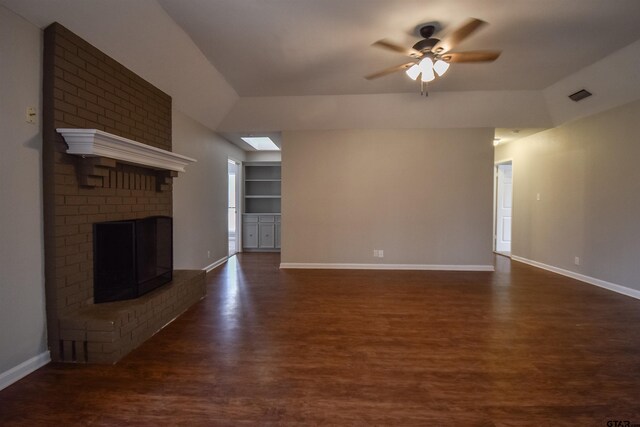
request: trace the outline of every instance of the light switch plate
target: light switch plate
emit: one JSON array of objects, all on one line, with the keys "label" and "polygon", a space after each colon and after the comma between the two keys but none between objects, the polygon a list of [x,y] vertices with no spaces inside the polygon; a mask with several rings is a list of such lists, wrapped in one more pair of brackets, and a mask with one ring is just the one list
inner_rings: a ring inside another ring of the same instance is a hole
[{"label": "light switch plate", "polygon": [[26,122],[31,124],[35,124],[36,123],[37,115],[35,107],[28,107],[26,111]]}]

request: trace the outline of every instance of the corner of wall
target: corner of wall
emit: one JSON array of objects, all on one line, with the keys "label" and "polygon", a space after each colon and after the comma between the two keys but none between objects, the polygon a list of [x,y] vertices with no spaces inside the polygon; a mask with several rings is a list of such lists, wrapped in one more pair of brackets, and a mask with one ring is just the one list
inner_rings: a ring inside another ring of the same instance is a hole
[{"label": "corner of wall", "polygon": [[[566,77],[544,89],[543,93],[552,121],[555,126],[626,104],[640,98],[640,53],[640,40],[631,44]],[[594,95],[578,102],[571,101],[567,96],[582,89],[586,89]]]}]

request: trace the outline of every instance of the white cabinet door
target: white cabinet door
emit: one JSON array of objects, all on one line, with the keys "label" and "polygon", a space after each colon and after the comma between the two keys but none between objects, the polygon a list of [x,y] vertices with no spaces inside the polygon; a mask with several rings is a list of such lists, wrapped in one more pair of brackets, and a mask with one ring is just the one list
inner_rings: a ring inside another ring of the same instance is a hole
[{"label": "white cabinet door", "polygon": [[258,223],[243,223],[243,233],[242,237],[243,241],[243,248],[258,248]]},{"label": "white cabinet door", "polygon": [[274,248],[275,243],[275,239],[274,234],[275,228],[273,223],[259,223],[259,248]]},{"label": "white cabinet door", "polygon": [[281,225],[280,223],[276,223],[275,226],[275,248],[281,249]]}]

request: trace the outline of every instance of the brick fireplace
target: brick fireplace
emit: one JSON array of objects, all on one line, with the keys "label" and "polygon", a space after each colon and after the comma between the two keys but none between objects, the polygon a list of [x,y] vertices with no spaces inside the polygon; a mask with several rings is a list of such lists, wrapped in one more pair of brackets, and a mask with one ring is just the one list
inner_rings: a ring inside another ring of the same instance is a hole
[{"label": "brick fireplace", "polygon": [[63,128],[95,129],[171,152],[171,97],[161,91],[59,24],[55,23],[45,29],[43,84],[43,158],[45,249],[45,271],[49,344],[53,361],[60,361],[113,363],[142,342],[204,295],[204,272],[177,272],[173,282],[134,301],[94,305],[93,300],[93,257],[92,224],[98,222],[141,218],[149,216],[172,216],[172,180],[177,174],[171,171],[133,165],[106,157],[84,157],[67,154],[67,145],[56,129]]}]

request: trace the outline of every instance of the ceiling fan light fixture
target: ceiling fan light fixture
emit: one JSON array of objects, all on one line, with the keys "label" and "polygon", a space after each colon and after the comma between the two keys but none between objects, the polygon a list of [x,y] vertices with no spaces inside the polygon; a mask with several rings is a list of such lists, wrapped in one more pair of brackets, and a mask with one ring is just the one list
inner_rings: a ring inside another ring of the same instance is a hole
[{"label": "ceiling fan light fixture", "polygon": [[421,72],[429,72],[429,70],[433,70],[433,62],[431,58],[429,57],[425,57],[425,58],[421,60],[419,64]]},{"label": "ceiling fan light fixture", "polygon": [[438,76],[441,76],[445,74],[445,73],[448,69],[450,64],[444,61],[439,59],[440,60],[437,60],[433,66],[434,71],[436,72]]},{"label": "ceiling fan light fixture", "polygon": [[434,80],[435,76],[433,68],[433,63],[431,59],[430,58],[426,58],[420,63],[421,73],[421,81],[424,82],[429,82]]},{"label": "ceiling fan light fixture", "polygon": [[435,80],[435,75],[433,69],[433,62],[431,58],[427,57],[422,60],[419,64],[421,73],[421,82],[429,82]]},{"label": "ceiling fan light fixture", "polygon": [[425,72],[422,72],[421,79],[422,82],[430,82],[434,80],[435,79],[435,75],[432,69]]},{"label": "ceiling fan light fixture", "polygon": [[408,69],[406,71],[407,76],[413,80],[417,79],[421,72],[420,66],[417,64],[415,64]]}]

